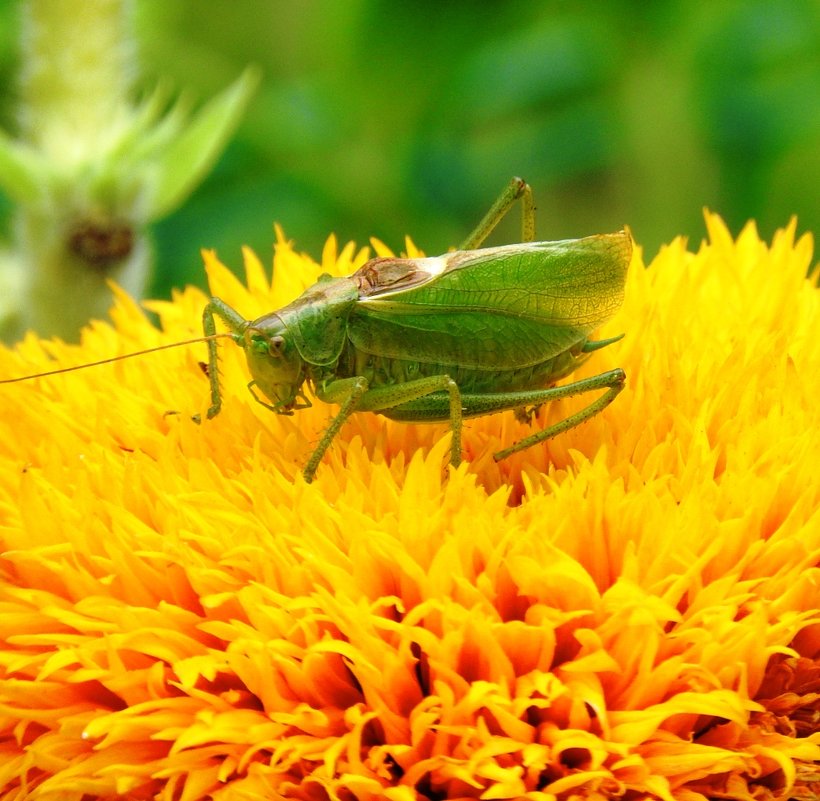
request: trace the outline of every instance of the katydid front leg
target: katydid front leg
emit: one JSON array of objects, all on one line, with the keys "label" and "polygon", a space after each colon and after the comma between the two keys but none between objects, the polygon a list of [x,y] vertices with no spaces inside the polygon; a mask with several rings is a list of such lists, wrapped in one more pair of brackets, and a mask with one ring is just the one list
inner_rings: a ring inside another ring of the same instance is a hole
[{"label": "katydid front leg", "polygon": [[[203,331],[206,336],[210,336],[216,333],[215,317],[219,317],[228,327],[237,344],[241,344],[242,334],[250,323],[231,307],[219,298],[213,297],[206,305],[203,311]],[[207,412],[207,418],[211,419],[219,413],[222,402],[218,371],[218,356],[217,343],[213,338],[207,341],[209,358],[208,365],[208,375],[210,386],[211,404]]]},{"label": "katydid front leg", "polygon": [[341,404],[340,411],[332,420],[309,459],[303,473],[305,480],[311,482],[322,457],[343,424],[354,411],[367,411],[376,412],[393,408],[438,392],[447,391],[452,434],[451,449],[451,465],[458,466],[461,460],[462,406],[461,394],[455,382],[446,375],[421,378],[402,383],[370,389],[366,378],[362,376],[325,382],[317,387],[317,396],[324,402]]}]

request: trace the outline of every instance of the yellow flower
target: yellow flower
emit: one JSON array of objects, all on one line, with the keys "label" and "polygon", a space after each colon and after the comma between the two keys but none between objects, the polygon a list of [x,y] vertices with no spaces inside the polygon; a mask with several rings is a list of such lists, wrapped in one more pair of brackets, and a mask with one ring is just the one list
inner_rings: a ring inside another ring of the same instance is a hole
[{"label": "yellow flower", "polygon": [[[591,356],[581,376],[620,366],[628,373],[626,390],[600,416],[558,438],[496,464],[491,455],[529,430],[509,413],[473,420],[464,428],[465,464],[446,469],[448,428],[394,423],[372,414],[354,415],[329,450],[311,486],[298,473],[332,411],[320,403],[289,418],[271,414],[250,397],[239,348],[221,345],[224,411],[199,427],[190,418],[207,407],[208,383],[198,365],[204,345],[0,388],[0,720],[0,799],[425,799],[806,799],[820,796],[820,293],[806,277],[813,245],[791,225],[766,246],[750,224],[734,242],[719,218],[708,215],[709,240],[694,253],[676,239],[644,270],[638,253],[629,274],[625,306],[600,335],[627,334],[624,340]],[[156,305],[162,333],[121,293],[112,325],[93,323],[77,347],[30,338],[0,355],[0,375],[11,376],[88,361],[197,335],[204,297],[192,288]],[[295,251],[279,233],[272,288],[256,256],[246,251],[247,287],[206,253],[212,291],[250,318],[285,304],[324,271],[349,274],[368,254],[328,240],[320,265]],[[566,415],[570,401],[544,409],[536,425]]]}]

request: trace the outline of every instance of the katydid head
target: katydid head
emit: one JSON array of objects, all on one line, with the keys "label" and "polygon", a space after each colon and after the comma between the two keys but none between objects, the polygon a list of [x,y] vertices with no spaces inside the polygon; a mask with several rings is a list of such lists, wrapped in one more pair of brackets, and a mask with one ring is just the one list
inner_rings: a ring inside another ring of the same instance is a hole
[{"label": "katydid head", "polygon": [[296,409],[306,408],[311,405],[300,390],[306,378],[305,364],[282,319],[275,313],[260,318],[250,323],[244,332],[241,342],[244,349],[249,370],[253,378],[253,383],[271,402],[273,410],[280,414],[290,414]]}]

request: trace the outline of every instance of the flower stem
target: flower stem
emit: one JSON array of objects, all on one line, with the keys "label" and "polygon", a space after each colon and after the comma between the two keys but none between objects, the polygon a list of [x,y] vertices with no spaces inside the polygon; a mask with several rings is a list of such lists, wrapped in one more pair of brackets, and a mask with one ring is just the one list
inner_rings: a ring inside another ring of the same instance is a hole
[{"label": "flower stem", "polygon": [[123,191],[123,174],[111,168],[110,156],[125,136],[134,113],[128,95],[136,71],[135,46],[131,32],[131,3],[127,0],[29,0],[24,4],[21,133],[24,140],[47,164],[47,178],[39,201],[19,206],[17,224],[18,247],[27,289],[21,310],[21,329],[34,328],[41,333],[73,338],[90,317],[104,316],[112,302],[107,280],[112,279],[137,296],[142,294],[150,265],[150,247],[138,223],[135,192]]}]

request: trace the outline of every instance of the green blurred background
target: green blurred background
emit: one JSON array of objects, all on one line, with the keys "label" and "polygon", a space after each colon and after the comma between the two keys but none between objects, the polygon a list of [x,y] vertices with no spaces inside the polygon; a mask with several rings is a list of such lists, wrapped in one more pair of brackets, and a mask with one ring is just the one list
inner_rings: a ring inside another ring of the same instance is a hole
[{"label": "green blurred background", "polygon": [[[663,242],[683,233],[696,243],[704,234],[702,207],[718,210],[736,233],[748,218],[756,219],[765,237],[798,214],[800,230],[820,231],[820,3],[815,0],[709,2],[468,2],[458,0],[403,3],[374,0],[241,0],[229,4],[194,0],[138,0],[136,17],[144,89],[164,78],[203,101],[232,82],[249,62],[262,67],[264,78],[243,124],[214,171],[181,209],[155,226],[158,272],[151,294],[166,294],[171,285],[203,282],[200,247],[215,247],[227,264],[240,265],[240,245],[249,244],[268,260],[276,220],[299,247],[317,257],[329,232],[364,245],[372,234],[399,250],[407,233],[428,252],[441,252],[464,238],[511,176],[518,173],[533,185],[539,210],[539,239],[557,239],[613,230],[628,222],[650,257]],[[14,87],[18,62],[17,21],[13,3],[0,8],[1,125],[14,131]],[[493,241],[518,240],[518,214]],[[0,220],[8,231],[9,205],[2,201]]]}]

